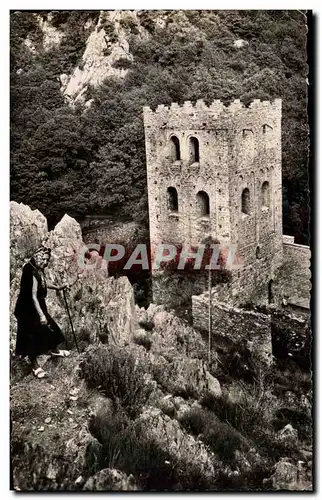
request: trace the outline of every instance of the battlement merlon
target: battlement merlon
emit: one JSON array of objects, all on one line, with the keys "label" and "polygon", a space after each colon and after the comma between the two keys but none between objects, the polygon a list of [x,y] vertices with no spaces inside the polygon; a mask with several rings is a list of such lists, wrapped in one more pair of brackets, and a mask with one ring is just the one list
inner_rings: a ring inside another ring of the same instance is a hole
[{"label": "battlement merlon", "polygon": [[276,99],[272,101],[263,101],[256,99],[250,103],[247,107],[238,99],[234,100],[230,105],[226,106],[222,101],[218,100],[213,101],[208,107],[203,100],[199,99],[194,105],[191,101],[185,101],[182,106],[177,103],[173,103],[169,106],[161,104],[153,111],[149,106],[143,107],[144,125],[148,127],[150,126],[162,128],[173,123],[180,125],[180,120],[196,123],[204,121],[213,123],[217,119],[223,120],[232,124],[245,120],[248,123],[261,121],[262,125],[266,124],[270,126],[279,125],[280,128],[282,110],[282,99]]}]

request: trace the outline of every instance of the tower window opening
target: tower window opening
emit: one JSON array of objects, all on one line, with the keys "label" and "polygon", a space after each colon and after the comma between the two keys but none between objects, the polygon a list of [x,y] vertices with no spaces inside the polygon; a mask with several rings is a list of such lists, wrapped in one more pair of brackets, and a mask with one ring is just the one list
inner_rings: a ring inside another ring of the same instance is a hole
[{"label": "tower window opening", "polygon": [[198,163],[199,161],[199,143],[198,139],[194,137],[190,137],[189,142],[189,151],[190,163]]},{"label": "tower window opening", "polygon": [[176,188],[172,187],[169,187],[167,190],[167,200],[168,210],[170,210],[172,212],[178,212],[178,196]]},{"label": "tower window opening", "polygon": [[200,217],[205,216],[203,217],[208,217],[210,214],[210,202],[209,197],[207,193],[203,191],[199,191],[197,194],[197,204],[199,215]]},{"label": "tower window opening", "polygon": [[268,208],[270,203],[269,196],[269,184],[266,180],[262,185],[262,207],[264,208]]},{"label": "tower window opening", "polygon": [[182,160],[181,159],[180,146],[180,142],[177,136],[172,136],[170,140],[171,150],[171,158],[173,162]]},{"label": "tower window opening", "polygon": [[245,188],[242,193],[241,202],[241,209],[242,213],[247,214],[249,214],[250,210],[250,192],[248,188]]},{"label": "tower window opening", "polygon": [[256,248],[256,259],[260,259],[261,255],[260,248],[258,245]]}]

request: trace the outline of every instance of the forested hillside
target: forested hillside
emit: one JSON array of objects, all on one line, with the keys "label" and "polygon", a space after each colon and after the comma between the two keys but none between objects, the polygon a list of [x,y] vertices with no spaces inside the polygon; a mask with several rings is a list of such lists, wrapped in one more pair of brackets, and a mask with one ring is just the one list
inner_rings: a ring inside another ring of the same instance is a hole
[{"label": "forested hillside", "polygon": [[[281,97],[283,101],[283,182],[285,197],[284,232],[295,235],[297,243],[308,243],[308,161],[306,19],[302,11],[153,11],[119,12],[117,17],[111,12],[77,11],[43,12],[11,12],[11,199],[41,210],[52,224],[66,212],[75,217],[93,213],[115,213],[117,217],[129,217],[143,223],[147,221],[146,171],[142,107],[202,98],[208,103],[217,98],[227,102],[239,97],[246,105],[255,98],[270,99]],[[84,66],[95,68],[95,58],[108,61],[110,55],[120,53],[119,57],[114,56],[106,79],[100,82],[88,80],[81,94],[65,95],[66,84],[78,66],[78,74],[82,74]],[[94,34],[106,46],[89,61],[84,55],[90,36]]]}]

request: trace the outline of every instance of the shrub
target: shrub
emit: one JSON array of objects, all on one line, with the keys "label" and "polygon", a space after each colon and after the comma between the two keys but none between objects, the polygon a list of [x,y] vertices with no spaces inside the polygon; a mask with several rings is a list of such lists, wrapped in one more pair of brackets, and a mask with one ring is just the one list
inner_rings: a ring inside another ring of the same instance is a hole
[{"label": "shrub", "polygon": [[153,386],[146,372],[146,368],[143,363],[137,359],[128,347],[122,347],[112,345],[106,346],[101,345],[87,351],[80,365],[81,371],[81,375],[86,381],[89,386],[93,388],[98,388],[117,405],[121,405],[131,415],[137,414],[146,402],[152,391]]},{"label": "shrub", "polygon": [[199,436],[218,456],[222,460],[229,461],[233,460],[235,450],[244,448],[245,440],[238,431],[228,424],[220,421],[218,419],[212,412],[198,408],[193,408],[184,415],[180,420],[181,424],[187,429],[187,431]]},{"label": "shrub", "polygon": [[142,329],[138,329],[140,330],[137,330],[133,338],[133,341],[138,345],[142,345],[148,352],[150,349],[152,344],[152,340],[151,335],[144,330]]},{"label": "shrub", "polygon": [[127,69],[131,67],[132,66],[132,62],[130,59],[123,57],[114,61],[111,65],[113,68],[120,69]]},{"label": "shrub", "polygon": [[237,449],[239,450],[244,447],[244,443],[245,441],[238,431],[228,424],[221,422],[215,419],[212,426],[208,428],[204,438],[205,443],[216,453],[218,454],[219,458],[225,461],[234,459],[234,453]]},{"label": "shrub", "polygon": [[210,412],[205,411],[207,410],[202,410],[198,408],[192,408],[190,411],[186,412],[180,420],[180,423],[185,427],[187,431],[196,435],[203,433],[206,428],[209,424],[209,419],[212,417],[209,417]]}]

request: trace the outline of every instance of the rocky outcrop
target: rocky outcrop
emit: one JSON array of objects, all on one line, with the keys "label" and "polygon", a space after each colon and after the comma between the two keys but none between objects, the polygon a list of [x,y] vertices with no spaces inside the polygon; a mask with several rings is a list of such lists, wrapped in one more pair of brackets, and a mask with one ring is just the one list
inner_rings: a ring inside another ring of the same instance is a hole
[{"label": "rocky outcrop", "polygon": [[[91,343],[101,339],[105,343],[108,338],[119,344],[128,343],[137,327],[136,315],[133,290],[127,278],[123,277],[116,279],[109,277],[105,266],[101,261],[95,266],[95,256],[89,261],[85,261],[83,244],[80,225],[73,219],[66,214],[51,232],[47,233],[47,222],[40,212],[34,211],[24,205],[11,202],[11,330],[12,348],[15,342],[16,321],[12,313],[14,308],[19,289],[22,266],[39,246],[42,241],[52,250],[51,260],[46,273],[49,282],[58,286],[64,283],[70,284],[70,289],[66,291],[66,295],[76,335],[81,338],[86,337]],[[47,305],[49,311],[65,333],[68,339],[72,340],[70,325],[62,292],[48,290]],[[93,264],[92,268],[85,264]]]},{"label": "rocky outcrop", "polygon": [[[122,78],[127,74],[128,69],[121,67],[114,67],[114,63],[119,60],[126,60],[131,62],[133,58],[129,50],[129,44],[125,35],[125,32],[120,23],[123,16],[122,11],[110,11],[108,12],[101,12],[97,25],[87,40],[85,52],[82,57],[82,65],[77,67],[71,77],[66,79],[65,84],[62,90],[67,99],[71,102],[83,100],[86,91],[89,85],[98,86],[108,77],[112,76]],[[126,14],[131,16],[130,11]],[[136,13],[133,13],[134,18]]]},{"label": "rocky outcrop", "polygon": [[135,479],[131,473],[128,477],[125,473],[115,469],[103,469],[96,474],[88,479],[85,484],[83,490],[86,491],[137,491],[138,489],[136,484]]},{"label": "rocky outcrop", "polygon": [[19,268],[31,257],[33,252],[40,246],[48,231],[47,220],[41,213],[39,210],[32,210],[29,206],[13,201],[10,204],[10,276],[11,280],[17,276],[17,268]]},{"label": "rocky outcrop", "polygon": [[167,360],[162,356],[154,356],[155,363],[153,364],[154,376],[163,388],[175,395],[181,395],[185,397],[192,397],[196,399],[200,399],[209,394],[215,397],[221,397],[221,388],[219,382],[206,370],[205,365],[201,360],[180,356],[172,357],[171,360]]},{"label": "rocky outcrop", "polygon": [[147,311],[147,321],[155,326],[152,332],[152,343],[151,351],[156,354],[161,354],[169,359],[172,355],[177,357],[178,353],[195,358],[206,360],[208,355],[207,346],[199,333],[186,323],[172,313],[164,310],[163,306],[151,304]]},{"label": "rocky outcrop", "polygon": [[284,428],[279,431],[276,438],[278,442],[289,448],[291,448],[295,446],[298,440],[298,432],[291,424],[287,424]]},{"label": "rocky outcrop", "polygon": [[63,32],[60,31],[51,24],[52,19],[52,15],[50,12],[45,20],[42,16],[38,16],[39,26],[43,34],[43,46],[46,51],[48,51],[54,47],[54,46],[59,45],[64,35]]},{"label": "rocky outcrop", "polygon": [[177,420],[171,418],[163,413],[159,408],[147,407],[142,413],[136,423],[145,429],[145,434],[148,439],[170,455],[174,462],[179,462],[188,466],[193,463],[198,470],[201,476],[214,482],[218,471],[214,466],[215,462],[208,452],[206,446],[184,431]]},{"label": "rocky outcrop", "polygon": [[309,477],[309,474],[306,474],[302,466],[303,464],[300,460],[295,466],[290,458],[282,458],[273,466],[272,475],[268,478],[263,480],[263,484],[266,489],[296,491],[312,491],[312,478]]},{"label": "rocky outcrop", "polygon": [[147,310],[137,308],[138,314],[138,320],[141,328],[135,332],[135,342],[148,348],[154,377],[166,391],[176,395],[182,395],[199,399],[207,395],[221,397],[221,389],[219,381],[207,371],[205,363],[208,355],[207,347],[201,336],[193,328],[170,312],[165,311],[162,305],[151,304]]}]

